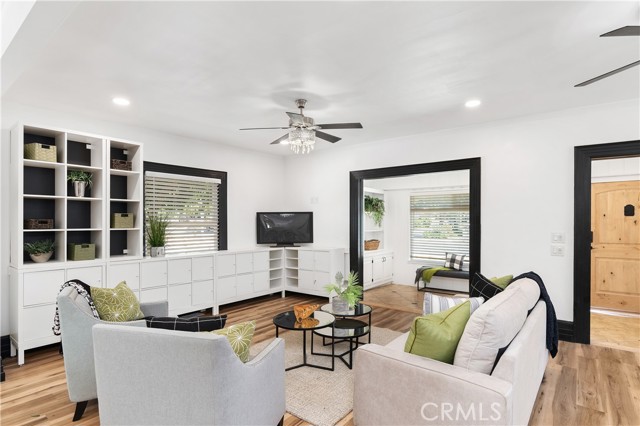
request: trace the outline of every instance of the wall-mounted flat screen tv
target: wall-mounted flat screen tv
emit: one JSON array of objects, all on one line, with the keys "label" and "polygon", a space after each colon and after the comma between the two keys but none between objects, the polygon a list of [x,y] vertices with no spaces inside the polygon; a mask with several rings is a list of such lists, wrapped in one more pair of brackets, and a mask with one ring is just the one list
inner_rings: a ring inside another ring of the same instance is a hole
[{"label": "wall-mounted flat screen tv", "polygon": [[296,244],[309,243],[313,243],[313,212],[257,212],[257,244],[273,244],[279,246],[292,246]]}]

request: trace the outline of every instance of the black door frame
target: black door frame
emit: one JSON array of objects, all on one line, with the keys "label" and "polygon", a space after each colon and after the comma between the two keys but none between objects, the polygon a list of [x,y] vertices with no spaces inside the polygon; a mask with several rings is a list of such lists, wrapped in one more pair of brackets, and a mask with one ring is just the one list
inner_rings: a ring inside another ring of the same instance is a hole
[{"label": "black door frame", "polygon": [[630,157],[640,156],[640,141],[631,141],[574,147],[574,156],[574,268],[573,274],[574,290],[574,338],[577,343],[590,344],[591,268],[591,168],[593,160]]},{"label": "black door frame", "polygon": [[470,242],[469,253],[471,261],[469,265],[470,279],[475,273],[480,271],[481,249],[481,232],[480,227],[481,207],[480,203],[481,195],[481,157],[466,159],[427,163],[354,171],[350,171],[350,269],[357,271],[359,277],[363,277],[363,264],[362,227],[364,186],[363,181],[367,179],[376,179],[446,171],[470,170]]}]

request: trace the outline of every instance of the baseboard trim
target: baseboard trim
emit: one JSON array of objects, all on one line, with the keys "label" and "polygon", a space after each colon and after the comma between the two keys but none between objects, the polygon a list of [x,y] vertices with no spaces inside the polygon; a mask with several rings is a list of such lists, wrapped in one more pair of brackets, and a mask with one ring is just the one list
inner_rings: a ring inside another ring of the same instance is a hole
[{"label": "baseboard trim", "polygon": [[569,321],[558,320],[559,339],[565,341],[571,342],[575,342],[574,323]]}]

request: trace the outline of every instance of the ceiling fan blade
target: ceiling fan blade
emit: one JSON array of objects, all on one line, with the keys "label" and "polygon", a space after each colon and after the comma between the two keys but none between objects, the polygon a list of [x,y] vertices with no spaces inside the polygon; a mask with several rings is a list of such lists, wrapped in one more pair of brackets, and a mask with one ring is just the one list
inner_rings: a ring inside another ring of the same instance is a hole
[{"label": "ceiling fan blade", "polygon": [[363,128],[362,124],[360,123],[334,123],[332,124],[320,124],[316,125],[323,129],[350,129]]},{"label": "ceiling fan blade", "polygon": [[591,79],[578,84],[573,87],[582,87],[591,84],[595,82],[613,75],[630,68],[640,65],[640,60],[634,62],[614,70],[601,75]]},{"label": "ceiling fan blade", "polygon": [[341,138],[332,135],[316,130],[315,133],[316,137],[318,137],[329,142],[333,143],[337,142],[341,140]]},{"label": "ceiling fan blade", "polygon": [[286,113],[289,117],[291,120],[293,124],[298,124],[303,125],[304,123],[304,117],[303,115],[298,113],[286,112]]},{"label": "ceiling fan blade", "polygon": [[625,26],[601,35],[599,36],[602,37],[625,36],[640,36],[640,26]]},{"label": "ceiling fan blade", "polygon": [[286,134],[272,142],[270,143],[273,144],[279,144],[283,141],[287,139],[288,139],[289,135],[288,133]]},{"label": "ceiling fan blade", "polygon": [[238,130],[257,130],[274,129],[289,129],[289,127],[264,127],[260,128],[242,128]]}]

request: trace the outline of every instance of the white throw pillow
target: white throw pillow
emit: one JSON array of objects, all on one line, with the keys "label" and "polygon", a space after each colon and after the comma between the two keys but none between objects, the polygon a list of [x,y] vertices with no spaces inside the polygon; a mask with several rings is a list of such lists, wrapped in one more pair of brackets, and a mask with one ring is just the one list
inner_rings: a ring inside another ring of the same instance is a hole
[{"label": "white throw pillow", "polygon": [[503,291],[488,300],[470,317],[458,345],[454,359],[454,365],[486,374],[491,374],[499,349],[506,347],[517,334],[525,322],[528,310],[528,301],[524,291],[520,288],[516,288],[509,292]]},{"label": "white throw pillow", "polygon": [[469,300],[470,302],[470,313],[473,314],[476,309],[484,302],[484,298],[480,297],[469,298],[467,297],[458,297],[456,296],[452,297],[442,296],[426,292],[424,296],[423,307],[423,315],[444,311]]}]

